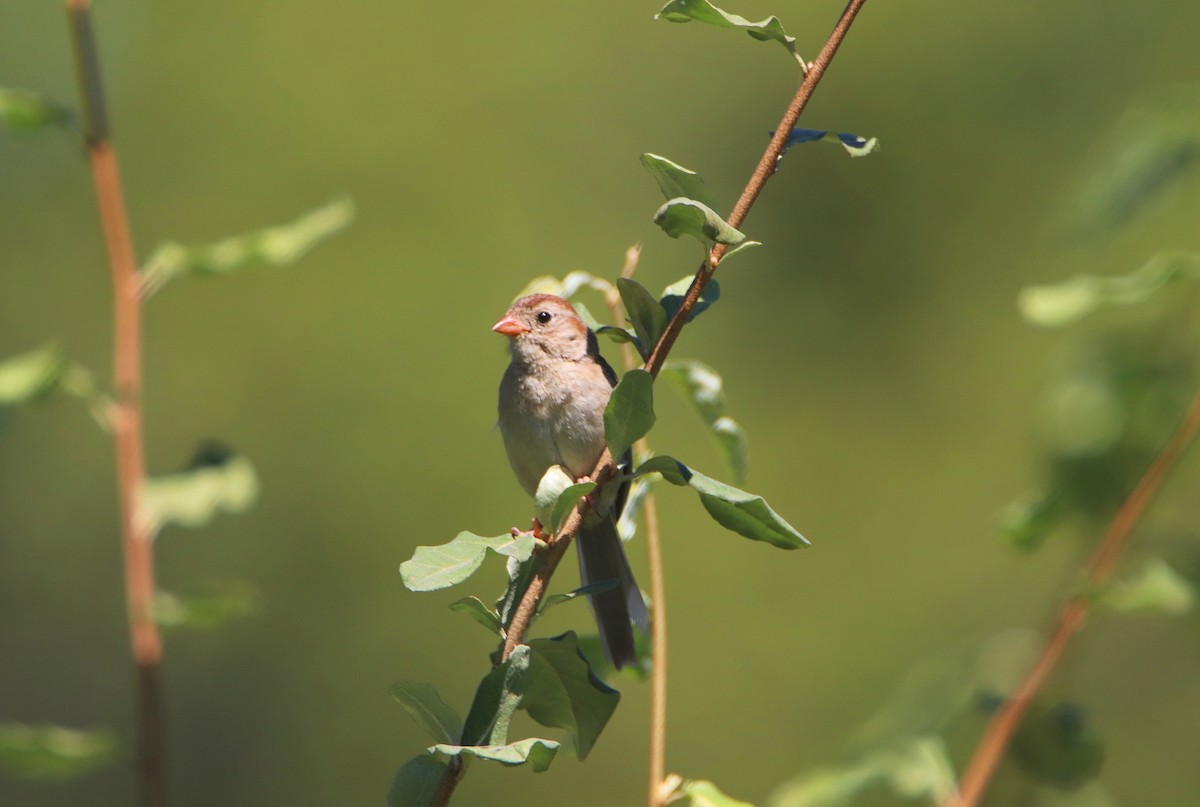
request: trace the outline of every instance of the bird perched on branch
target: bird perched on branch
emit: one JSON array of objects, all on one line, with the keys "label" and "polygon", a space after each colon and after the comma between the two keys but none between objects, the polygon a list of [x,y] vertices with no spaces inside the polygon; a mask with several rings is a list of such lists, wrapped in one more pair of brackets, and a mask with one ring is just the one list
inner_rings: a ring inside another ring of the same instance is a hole
[{"label": "bird perched on branch", "polygon": [[[605,446],[603,414],[617,379],[612,369],[600,355],[595,335],[566,300],[550,294],[536,294],[519,298],[492,330],[508,336],[512,358],[499,388],[499,426],[510,463],[522,487],[533,496],[545,472],[559,464],[577,481],[591,473]],[[576,537],[583,586],[614,580],[616,585],[589,595],[605,654],[617,668],[637,661],[631,620],[646,631],[648,622],[646,607],[628,564],[616,526],[629,487],[626,481],[615,497],[601,497],[596,508],[587,509]],[[621,460],[627,468],[632,459],[628,454]]]}]

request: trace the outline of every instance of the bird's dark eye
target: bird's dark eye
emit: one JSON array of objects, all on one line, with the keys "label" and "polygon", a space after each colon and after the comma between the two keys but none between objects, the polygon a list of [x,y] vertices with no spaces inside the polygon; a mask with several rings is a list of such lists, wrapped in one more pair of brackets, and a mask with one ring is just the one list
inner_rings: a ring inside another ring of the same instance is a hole
[{"label": "bird's dark eye", "polygon": [[536,316],[537,321],[541,324],[545,324],[549,322],[552,318],[552,314],[547,311],[540,311]]}]

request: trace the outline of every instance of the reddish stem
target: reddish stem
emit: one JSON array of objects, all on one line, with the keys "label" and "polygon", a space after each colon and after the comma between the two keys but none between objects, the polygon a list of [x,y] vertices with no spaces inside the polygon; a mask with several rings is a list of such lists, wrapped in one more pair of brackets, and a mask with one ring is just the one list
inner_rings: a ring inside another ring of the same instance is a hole
[{"label": "reddish stem", "polygon": [[115,401],[110,414],[115,447],[121,520],[127,611],[139,711],[140,767],[143,803],[149,807],[164,807],[167,803],[164,770],[163,727],[158,670],[162,655],[162,639],[152,614],[155,588],[152,536],[148,523],[138,514],[144,471],[141,406],[141,295],[136,263],[122,191],[116,154],[109,140],[96,47],[91,25],[89,0],[66,0],[82,102],[85,137],[113,286],[114,364]]},{"label": "reddish stem", "polygon": [[[1090,602],[1087,596],[1078,596],[1067,601],[1060,611],[1056,626],[1037,661],[1013,694],[993,716],[963,774],[958,795],[946,801],[946,807],[975,807],[986,791],[1026,710],[1059,662],[1070,640],[1085,624]],[[1191,403],[1180,425],[1121,506],[1085,567],[1086,588],[1093,591],[1108,581],[1135,528],[1155,498],[1168,475],[1200,430],[1200,392]]]}]

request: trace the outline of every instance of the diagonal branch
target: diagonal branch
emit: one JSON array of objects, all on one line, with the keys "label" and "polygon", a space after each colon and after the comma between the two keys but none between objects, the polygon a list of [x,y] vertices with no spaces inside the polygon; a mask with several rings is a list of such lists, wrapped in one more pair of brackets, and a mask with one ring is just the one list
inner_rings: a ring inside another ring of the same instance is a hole
[{"label": "diagonal branch", "polygon": [[[947,801],[946,807],[975,807],[983,796],[1027,708],[1057,665],[1071,639],[1085,624],[1090,602],[1085,594],[1068,600],[1061,608],[1056,626],[1037,661],[1013,694],[993,716],[963,774],[958,795]],[[1121,506],[1085,567],[1086,589],[1093,591],[1108,581],[1136,526],[1144,515],[1170,472],[1200,431],[1200,392],[1191,403],[1180,425]]]}]

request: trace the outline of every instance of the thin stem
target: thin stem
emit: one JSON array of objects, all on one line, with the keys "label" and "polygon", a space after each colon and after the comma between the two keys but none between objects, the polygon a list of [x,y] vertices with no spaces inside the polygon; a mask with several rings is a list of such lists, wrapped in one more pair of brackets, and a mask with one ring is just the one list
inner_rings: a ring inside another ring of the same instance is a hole
[{"label": "thin stem", "polygon": [[[1090,602],[1086,595],[1071,598],[1061,608],[1056,626],[1036,662],[1014,693],[993,716],[963,774],[958,795],[946,802],[947,807],[975,807],[983,796],[1027,708],[1057,665],[1071,639],[1085,624]],[[1134,530],[1157,495],[1169,473],[1200,431],[1200,392],[1191,403],[1180,425],[1117,512],[1084,569],[1087,590],[1094,590],[1108,581]]]},{"label": "thin stem", "polygon": [[164,769],[163,724],[158,669],[162,654],[161,637],[152,613],[155,588],[151,530],[138,513],[144,473],[141,407],[141,304],[136,262],[123,197],[116,154],[109,139],[95,39],[92,30],[89,0],[67,0],[66,4],[83,110],[83,129],[90,162],[113,286],[114,351],[114,400],[110,419],[114,438],[123,541],[123,555],[128,618],[139,710],[140,774],[143,803],[149,807],[164,807],[167,803]]},{"label": "thin stem", "polygon": [[[651,491],[646,494],[642,509],[648,559],[652,612],[650,625],[651,651],[651,696],[648,762],[647,807],[660,807],[664,802],[663,783],[666,776],[665,759],[668,678],[667,623],[667,612],[661,538],[655,493]],[[625,326],[619,295],[614,291],[606,299],[613,324],[619,327]],[[640,244],[628,249],[621,277],[632,278],[636,271],[640,254]],[[637,358],[631,344],[624,342],[619,346],[626,372],[637,367]],[[635,448],[638,457],[646,457],[649,453],[648,441],[644,438],[637,442]]]}]

